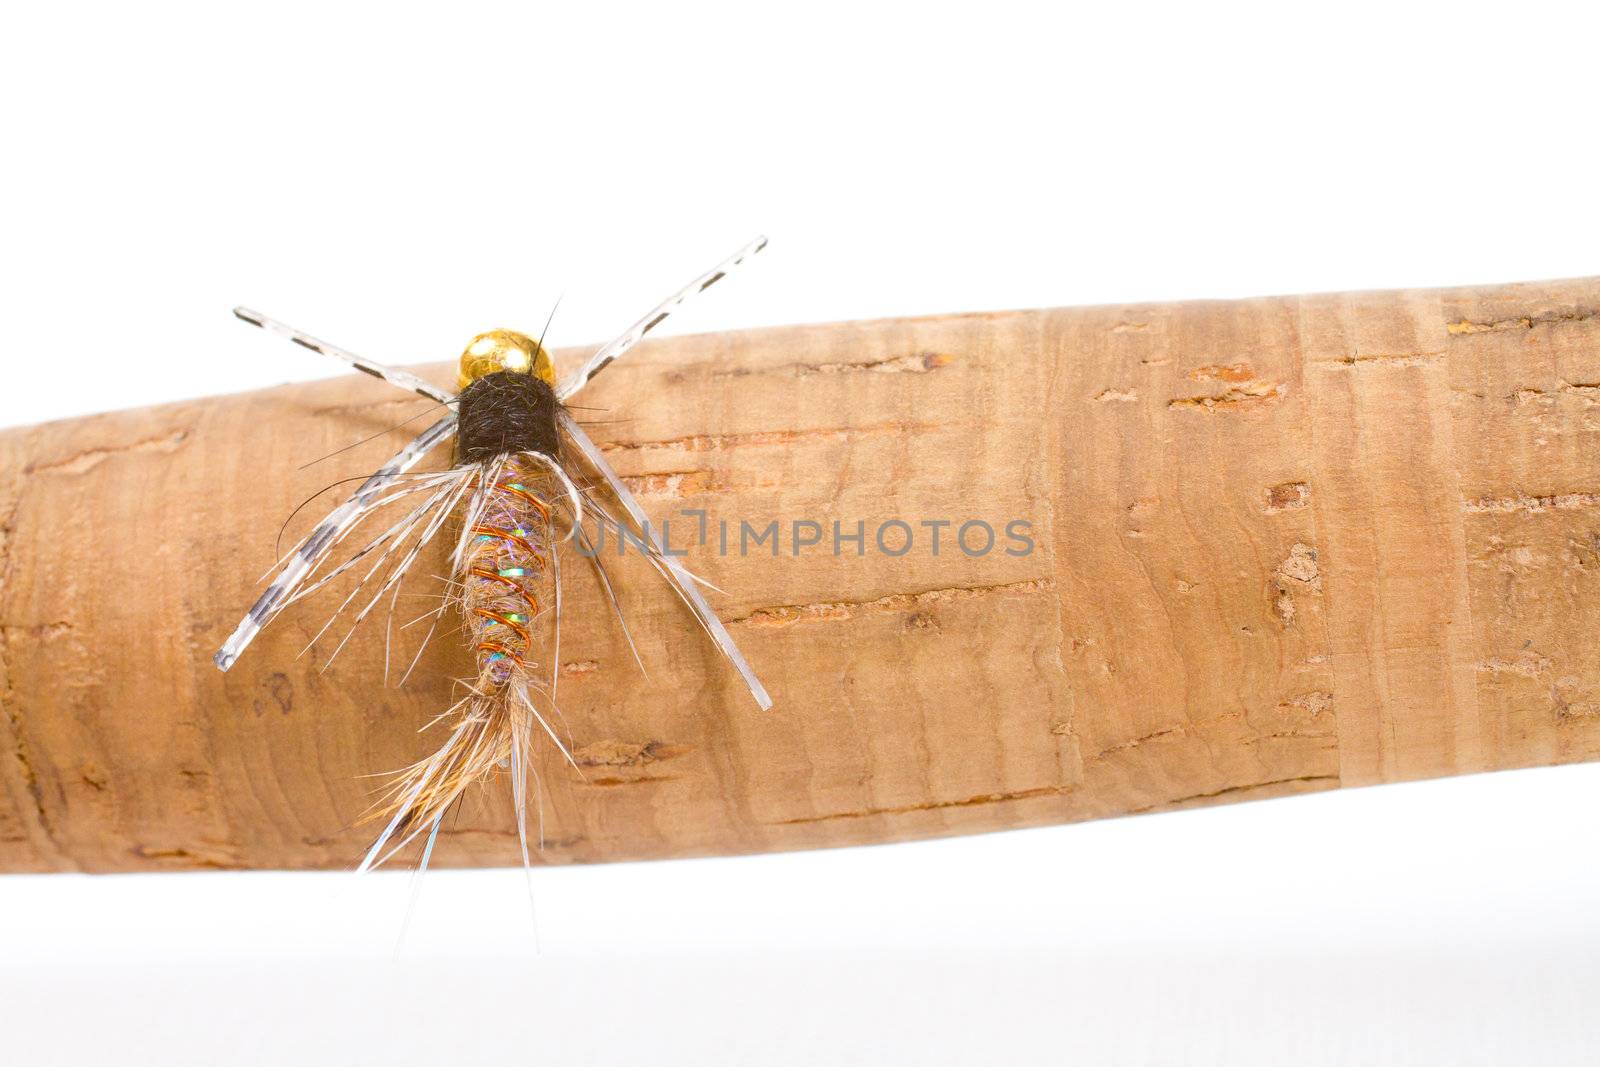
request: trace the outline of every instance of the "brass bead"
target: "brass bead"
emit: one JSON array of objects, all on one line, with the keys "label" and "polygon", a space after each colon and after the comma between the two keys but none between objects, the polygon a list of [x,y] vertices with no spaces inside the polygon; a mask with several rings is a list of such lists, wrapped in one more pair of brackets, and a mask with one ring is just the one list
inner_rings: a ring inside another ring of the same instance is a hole
[{"label": "brass bead", "polygon": [[507,330],[493,330],[479,335],[472,340],[461,355],[457,380],[458,388],[463,389],[478,379],[497,372],[526,373],[534,375],[553,387],[555,383],[554,368],[549,355],[538,342],[518,332]]}]

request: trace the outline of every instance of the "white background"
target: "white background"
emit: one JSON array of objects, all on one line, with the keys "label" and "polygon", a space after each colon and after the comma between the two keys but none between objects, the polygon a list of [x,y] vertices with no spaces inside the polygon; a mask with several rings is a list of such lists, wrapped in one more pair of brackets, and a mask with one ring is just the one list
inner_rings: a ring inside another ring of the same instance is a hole
[{"label": "white background", "polygon": [[[755,264],[671,322],[673,331],[972,309],[1524,280],[1597,272],[1595,15],[1591,4],[1211,4],[1014,8],[999,4],[730,7],[277,4],[52,4],[8,11],[0,51],[4,162],[0,169],[0,425],[236,390],[336,373],[313,355],[244,329],[227,312],[242,301],[388,362],[447,359],[485,325],[536,327],[564,291],[554,343],[596,342],[757,231],[774,239]],[[1593,1063],[1591,1007],[1600,990],[1600,865],[1593,848],[1600,773],[1579,767],[1333,794],[1069,828],[829,853],[538,872],[538,954],[520,872],[430,873],[399,949],[407,876],[240,874],[0,879],[0,1050],[10,1063],[863,1063]]]}]

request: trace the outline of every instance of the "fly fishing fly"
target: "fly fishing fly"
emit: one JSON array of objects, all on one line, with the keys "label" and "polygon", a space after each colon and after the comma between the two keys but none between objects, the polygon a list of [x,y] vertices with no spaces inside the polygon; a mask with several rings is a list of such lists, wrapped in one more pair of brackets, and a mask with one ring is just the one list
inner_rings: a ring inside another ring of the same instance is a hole
[{"label": "fly fishing fly", "polygon": [[[445,611],[458,611],[477,666],[463,696],[438,718],[451,731],[436,752],[398,773],[379,809],[387,821],[359,868],[378,866],[426,832],[421,864],[425,867],[445,815],[468,789],[503,767],[509,771],[523,861],[528,863],[527,788],[532,746],[541,732],[573,761],[551,724],[555,706],[561,608],[560,545],[574,538],[592,561],[614,609],[616,595],[584,526],[585,518],[634,542],[692,613],[765,711],[772,701],[687,570],[661,543],[636,499],[563,403],[691,297],[709,287],[765,246],[760,238],[668,298],[560,381],[542,341],[505,329],[474,337],[460,358],[456,393],[440,388],[408,372],[367,360],[247,309],[235,309],[236,317],[452,409],[377,470],[287,553],[269,585],[213,658],[227,672],[259,632],[284,610],[364,562],[367,568],[316,637],[345,616],[352,632],[388,595],[392,606],[408,569],[454,516],[458,519],[446,594],[432,611],[424,648]],[[368,518],[392,505],[401,517],[334,566],[328,565],[341,545]],[[454,437],[456,462],[444,471],[412,474],[422,457]]]}]

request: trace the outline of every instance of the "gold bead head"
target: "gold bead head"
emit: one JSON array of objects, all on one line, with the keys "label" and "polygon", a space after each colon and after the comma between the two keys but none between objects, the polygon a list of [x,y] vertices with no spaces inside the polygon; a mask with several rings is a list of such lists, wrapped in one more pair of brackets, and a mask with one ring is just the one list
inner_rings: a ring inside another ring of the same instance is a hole
[{"label": "gold bead head", "polygon": [[458,373],[458,388],[464,389],[478,379],[499,372],[531,374],[553,387],[555,383],[554,366],[546,350],[536,341],[518,332],[507,330],[492,330],[479,335],[472,340],[461,355]]}]

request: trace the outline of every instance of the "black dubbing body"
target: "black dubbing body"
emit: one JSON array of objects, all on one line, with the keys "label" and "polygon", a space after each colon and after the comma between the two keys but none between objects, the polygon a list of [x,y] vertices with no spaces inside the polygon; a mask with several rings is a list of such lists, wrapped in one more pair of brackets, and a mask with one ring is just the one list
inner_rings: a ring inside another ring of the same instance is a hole
[{"label": "black dubbing body", "polygon": [[458,436],[460,461],[474,463],[515,452],[536,451],[555,458],[558,448],[557,414],[561,407],[552,387],[541,379],[530,374],[501,371],[476,379],[460,393],[458,413]]}]

